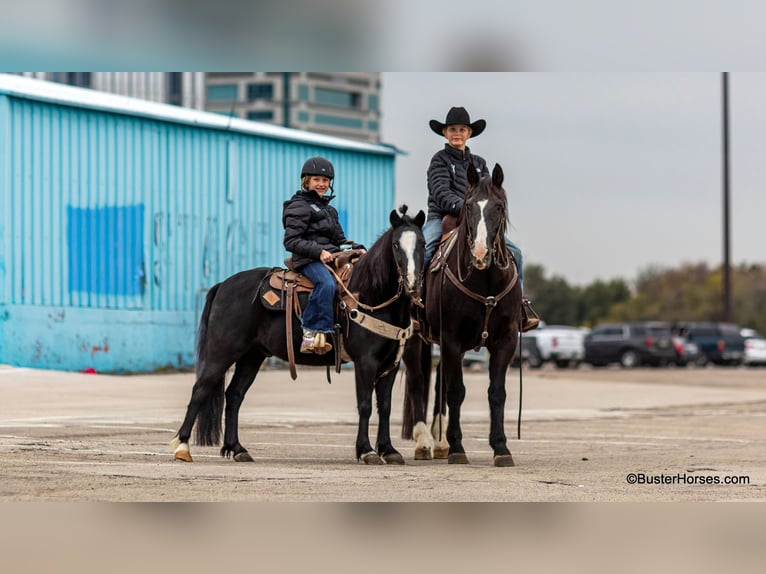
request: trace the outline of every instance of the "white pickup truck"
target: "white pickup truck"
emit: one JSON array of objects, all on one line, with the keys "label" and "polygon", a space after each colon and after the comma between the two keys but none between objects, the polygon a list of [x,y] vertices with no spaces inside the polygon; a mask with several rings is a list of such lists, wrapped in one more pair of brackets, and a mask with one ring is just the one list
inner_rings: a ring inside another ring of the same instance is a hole
[{"label": "white pickup truck", "polygon": [[531,368],[540,368],[547,362],[553,362],[558,368],[576,367],[582,362],[584,355],[584,338],[589,329],[563,325],[547,325],[543,323],[539,328],[523,334],[522,355],[527,364]]}]

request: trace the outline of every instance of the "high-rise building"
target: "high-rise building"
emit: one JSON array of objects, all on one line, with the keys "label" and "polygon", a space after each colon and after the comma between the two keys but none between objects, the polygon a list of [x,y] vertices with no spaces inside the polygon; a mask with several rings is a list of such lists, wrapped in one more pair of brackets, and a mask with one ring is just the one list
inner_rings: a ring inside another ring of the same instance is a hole
[{"label": "high-rise building", "polygon": [[380,72],[104,72],[21,72],[24,76],[89,88],[112,93],[218,113],[235,117],[372,143],[380,143]]},{"label": "high-rise building", "polygon": [[206,77],[206,100],[205,109],[222,114],[294,128],[373,143],[380,142],[380,73],[334,72],[207,72]]}]

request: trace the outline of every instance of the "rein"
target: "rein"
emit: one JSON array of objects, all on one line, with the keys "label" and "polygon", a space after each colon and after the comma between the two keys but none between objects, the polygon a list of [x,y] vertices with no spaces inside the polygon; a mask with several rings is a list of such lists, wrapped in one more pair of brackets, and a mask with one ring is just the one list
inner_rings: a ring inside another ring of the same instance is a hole
[{"label": "rein", "polygon": [[368,311],[375,311],[387,307],[396,301],[403,294],[403,278],[399,273],[397,293],[390,299],[376,306],[369,306],[359,301],[338,276],[335,271],[331,266],[325,265],[328,270],[332,273],[338,284],[348,297],[359,307]]}]

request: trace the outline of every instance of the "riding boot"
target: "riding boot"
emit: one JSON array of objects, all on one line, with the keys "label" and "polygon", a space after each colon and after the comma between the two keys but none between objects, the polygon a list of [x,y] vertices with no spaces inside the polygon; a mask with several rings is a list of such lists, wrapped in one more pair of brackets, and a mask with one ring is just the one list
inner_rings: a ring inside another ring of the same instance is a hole
[{"label": "riding boot", "polygon": [[538,328],[540,321],[540,319],[536,312],[532,308],[529,299],[522,299],[522,324],[521,331],[526,332]]},{"label": "riding boot", "polygon": [[314,348],[315,332],[305,329],[304,328],[300,349],[300,353],[313,353],[315,349]]}]

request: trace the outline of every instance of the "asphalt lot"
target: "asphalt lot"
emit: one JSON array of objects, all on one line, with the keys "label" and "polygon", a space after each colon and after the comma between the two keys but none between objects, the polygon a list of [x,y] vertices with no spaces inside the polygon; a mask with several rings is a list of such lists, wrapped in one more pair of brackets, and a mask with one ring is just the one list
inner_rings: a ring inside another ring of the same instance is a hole
[{"label": "asphalt lot", "polygon": [[518,370],[509,370],[506,428],[516,467],[495,469],[487,439],[486,373],[467,372],[463,433],[471,465],[447,465],[445,461],[413,461],[413,442],[398,438],[403,384],[398,378],[394,398],[394,443],[407,460],[406,466],[366,466],[353,459],[356,424],[353,371],[345,370],[328,386],[323,369],[300,368],[297,381],[291,381],[286,370],[263,370],[245,399],[241,412],[240,437],[256,462],[238,463],[219,457],[217,448],[192,446],[195,463],[176,462],[169,444],[182,420],[194,380],[193,373],[116,376],[45,371],[0,366],[0,501],[744,501],[766,501],[766,417],[766,369],[731,368],[622,370],[618,368],[525,371],[521,441],[516,439]]}]

